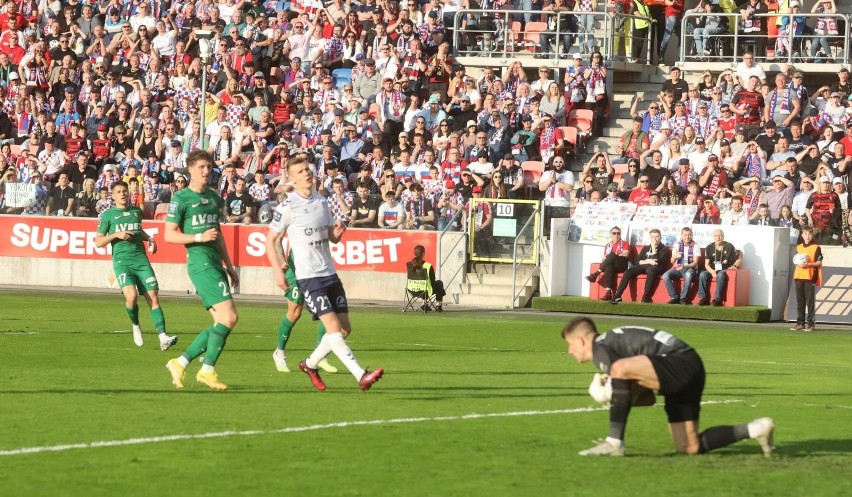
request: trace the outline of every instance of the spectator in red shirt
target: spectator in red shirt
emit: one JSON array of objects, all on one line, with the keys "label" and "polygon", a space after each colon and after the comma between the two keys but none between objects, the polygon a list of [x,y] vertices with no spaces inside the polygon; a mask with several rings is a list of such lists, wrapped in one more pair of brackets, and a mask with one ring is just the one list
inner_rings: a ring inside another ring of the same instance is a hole
[{"label": "spectator in red shirt", "polygon": [[746,89],[743,89],[737,92],[732,99],[730,107],[737,116],[737,124],[746,128],[747,136],[751,138],[759,134],[760,130],[761,115],[765,106],[764,96],[756,90],[760,82],[757,76],[751,76],[748,81]]},{"label": "spectator in red shirt", "polygon": [[641,174],[638,180],[638,187],[631,191],[628,201],[637,205],[638,206],[644,206],[649,204],[650,196],[653,190],[649,186],[649,177],[645,174]]}]

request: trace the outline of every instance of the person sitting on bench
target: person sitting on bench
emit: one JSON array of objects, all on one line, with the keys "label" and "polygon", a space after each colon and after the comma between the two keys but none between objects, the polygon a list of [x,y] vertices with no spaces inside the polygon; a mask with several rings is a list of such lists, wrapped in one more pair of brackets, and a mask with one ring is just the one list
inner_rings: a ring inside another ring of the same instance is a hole
[{"label": "person sitting on bench", "polygon": [[665,272],[667,263],[670,257],[670,253],[668,247],[661,243],[661,230],[652,228],[649,233],[651,242],[640,251],[635,265],[627,269],[623,276],[616,292],[611,301],[612,305],[622,301],[622,296],[630,281],[642,274],[646,275],[645,289],[640,302],[651,303],[656,279]]}]

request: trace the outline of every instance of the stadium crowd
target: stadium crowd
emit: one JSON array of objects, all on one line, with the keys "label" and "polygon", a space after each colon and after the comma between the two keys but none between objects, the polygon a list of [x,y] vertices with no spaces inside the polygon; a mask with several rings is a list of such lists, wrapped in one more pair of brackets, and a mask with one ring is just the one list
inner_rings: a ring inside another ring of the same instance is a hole
[{"label": "stadium crowd", "polygon": [[[499,72],[485,67],[482,77],[473,77],[451,56],[452,20],[458,8],[497,7],[486,2],[390,2],[378,0],[291,3],[255,0],[187,3],[163,1],[45,2],[7,0],[0,14],[0,158],[5,166],[0,182],[35,184],[35,204],[13,208],[0,199],[0,211],[10,214],[96,216],[110,206],[108,188],[117,181],[128,182],[131,204],[145,207],[148,218],[186,184],[185,156],[202,148],[214,154],[217,171],[212,185],[225,200],[224,222],[268,222],[274,205],[290,190],[284,166],[291,157],[305,156],[315,169],[318,191],[328,196],[333,216],[353,226],[411,229],[458,229],[457,212],[466,217],[469,198],[544,198],[548,204],[572,207],[584,201],[629,201],[642,205],[696,204],[698,223],[814,225],[821,244],[844,243],[849,235],[849,166],[852,149],[849,72],[843,69],[832,87],[810,88],[794,67],[770,78],[748,52],[735,70],[687,84],[677,68],[647,108],[638,95],[631,110],[635,121],[612,156],[596,153],[584,168],[576,189],[571,163],[577,157],[563,130],[575,109],[591,108],[595,115],[593,133],[600,135],[608,116],[607,67],[587,35],[564,69],[542,68],[532,78],[519,60]],[[207,92],[203,95],[197,30],[215,31]],[[525,189],[524,162],[539,161],[547,164],[537,188]],[[543,1],[542,9],[563,8],[587,7],[586,2]],[[592,8],[635,12],[638,5],[591,3]],[[488,224],[488,204],[478,204],[477,223]],[[465,18],[470,27],[484,19]],[[580,34],[565,40],[570,49]]]}]

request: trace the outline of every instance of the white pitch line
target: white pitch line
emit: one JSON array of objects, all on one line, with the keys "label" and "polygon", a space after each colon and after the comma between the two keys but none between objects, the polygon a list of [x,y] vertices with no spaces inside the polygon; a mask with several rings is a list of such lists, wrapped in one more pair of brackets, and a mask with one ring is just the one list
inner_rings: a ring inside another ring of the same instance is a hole
[{"label": "white pitch line", "polygon": [[[305,432],[336,428],[429,422],[434,421],[450,421],[508,417],[584,413],[608,410],[608,407],[587,407],[570,409],[535,411],[522,411],[498,413],[473,414],[449,416],[404,418],[380,420],[351,421],[267,430],[250,430],[213,432],[194,434],[181,434],[153,437],[144,437],[121,440],[104,441],[48,446],[20,448],[0,451],[0,456],[14,456],[47,452],[60,452],[77,449],[88,449],[106,447],[113,447],[177,441],[246,436]],[[725,400],[723,401],[704,401],[703,405],[737,403],[741,400]]]}]

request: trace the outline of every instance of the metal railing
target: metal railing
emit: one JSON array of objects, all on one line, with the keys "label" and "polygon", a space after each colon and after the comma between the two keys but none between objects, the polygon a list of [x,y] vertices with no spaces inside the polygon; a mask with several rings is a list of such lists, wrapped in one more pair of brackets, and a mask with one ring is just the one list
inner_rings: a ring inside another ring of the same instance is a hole
[{"label": "metal railing", "polygon": [[[443,267],[445,262],[449,259],[449,255],[445,258],[442,248],[442,242],[443,238],[448,231],[451,231],[449,228],[453,226],[457,223],[458,219],[464,211],[464,209],[459,209],[440,233],[439,232],[437,243],[437,262],[436,279],[447,281],[453,281],[458,275],[459,270],[449,279],[445,279],[443,276]],[[461,236],[446,253],[451,255],[461,241],[462,244],[462,250],[466,250],[467,245],[466,236]],[[464,270],[466,264],[462,264],[460,271]],[[455,230],[452,230],[452,232],[459,232]]]},{"label": "metal railing", "polygon": [[[530,250],[535,250],[534,254],[538,253],[537,248],[541,238],[541,230],[536,229],[532,230],[537,234],[533,238],[533,242],[524,251],[519,261],[518,254],[518,243],[520,238],[532,221],[537,222],[541,209],[541,204],[538,202],[533,213],[529,217],[516,236],[513,243],[512,278],[512,293],[510,309],[514,309],[516,300],[519,295],[517,288],[517,271],[520,266],[525,261]],[[520,287],[525,288],[530,279],[538,275],[540,269],[540,265],[535,254],[534,256],[535,262],[535,268],[522,283]]]},{"label": "metal railing", "polygon": [[[780,14],[776,13],[758,14],[754,15],[767,25],[765,30],[744,33],[741,21],[742,17],[738,12],[730,13],[700,13],[688,12],[682,18],[681,33],[684,41],[680,44],[680,61],[707,60],[736,64],[740,61],[744,45],[755,45],[755,49],[751,50],[757,62],[782,62],[793,63],[810,62],[814,58],[806,45],[812,46],[818,42],[831,52],[831,47],[839,48],[843,54],[843,59],[849,60],[850,38],[850,16],[845,14],[789,13]],[[703,49],[710,51],[709,55],[690,55],[694,42],[694,32],[690,20],[709,15],[724,17],[728,19],[728,28],[725,32],[709,35],[708,43]],[[778,35],[768,35],[768,24],[781,18],[789,18],[788,28],[789,32],[784,34],[788,39],[788,49],[781,58],[775,51]],[[814,31],[817,21],[824,18],[833,18],[839,28],[837,34],[819,34]],[[795,36],[792,29],[794,18],[803,18],[806,25],[804,35]],[[757,45],[766,43],[766,47],[761,53],[757,49]],[[826,58],[834,59],[833,54],[829,53]]]},{"label": "metal railing", "polygon": [[[582,51],[582,45],[574,47],[577,42],[583,43],[587,48],[597,47],[606,61],[611,57],[613,14],[602,12],[510,10],[463,9],[455,12],[453,23],[453,32],[452,44],[455,56],[489,56],[505,58],[514,56],[521,49],[549,58],[567,58],[575,51]],[[544,43],[548,50],[539,50]],[[521,31],[521,26],[526,26],[527,30]]]}]

